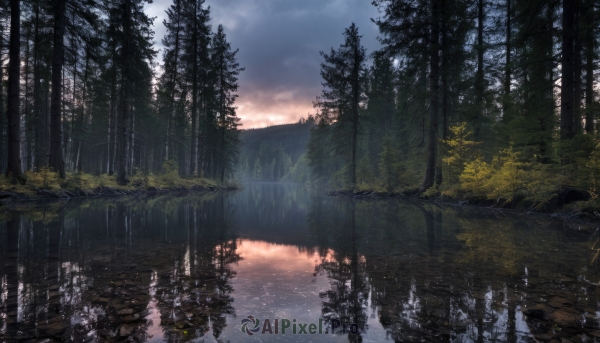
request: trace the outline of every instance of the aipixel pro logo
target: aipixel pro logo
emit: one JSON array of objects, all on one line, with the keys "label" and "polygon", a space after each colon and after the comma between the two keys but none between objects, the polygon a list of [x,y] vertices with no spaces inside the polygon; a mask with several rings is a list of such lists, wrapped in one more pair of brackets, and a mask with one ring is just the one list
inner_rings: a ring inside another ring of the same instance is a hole
[{"label": "aipixel pro logo", "polygon": [[264,319],[261,326],[261,321],[253,316],[249,316],[241,321],[241,331],[251,336],[258,334],[277,334],[307,335],[326,334],[328,333],[335,334],[336,329],[343,334],[348,333],[355,335],[360,334],[359,325],[355,323],[342,323],[337,319],[331,319],[329,322],[330,326],[324,328],[323,319],[319,318],[318,323],[301,323],[294,319],[275,319],[271,321],[270,319]]},{"label": "aipixel pro logo", "polygon": [[[260,328],[260,320],[256,319],[252,316],[248,316],[247,318],[242,320],[242,325],[241,329],[242,331],[250,336],[254,335],[254,334],[259,332]],[[252,327],[251,329],[249,326],[250,324]]]}]

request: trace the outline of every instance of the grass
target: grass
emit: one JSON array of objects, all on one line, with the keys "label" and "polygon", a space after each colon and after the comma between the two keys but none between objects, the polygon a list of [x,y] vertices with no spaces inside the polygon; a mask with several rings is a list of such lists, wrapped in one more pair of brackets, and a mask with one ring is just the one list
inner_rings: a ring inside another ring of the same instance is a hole
[{"label": "grass", "polygon": [[[73,172],[67,173],[65,179],[60,179],[57,173],[53,172],[47,168],[43,168],[38,172],[32,172],[28,171],[25,173],[26,183],[23,185],[19,183],[12,183],[10,179],[3,175],[0,178],[0,191],[8,191],[25,194],[30,196],[34,195],[41,189],[55,191],[59,191],[63,190],[72,191],[79,189],[86,191],[90,191],[99,187],[108,187],[123,190],[145,190],[151,187],[158,189],[164,189],[184,187],[189,189],[195,186],[204,187],[216,187],[220,185],[214,180],[203,178],[181,178],[175,169],[162,174],[143,173],[138,171],[130,178],[130,182],[126,185],[119,185],[116,181],[116,176],[106,174],[94,175],[81,172]],[[229,181],[221,186],[228,187],[237,187],[236,181]]]}]

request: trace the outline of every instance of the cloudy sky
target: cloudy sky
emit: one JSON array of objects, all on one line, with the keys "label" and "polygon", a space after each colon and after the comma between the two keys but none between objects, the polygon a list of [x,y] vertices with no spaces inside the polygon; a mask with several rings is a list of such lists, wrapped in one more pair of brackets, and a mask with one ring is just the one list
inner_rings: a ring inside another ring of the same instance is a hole
[{"label": "cloudy sky", "polygon": [[[312,101],[321,92],[320,65],[322,58],[318,51],[329,51],[331,47],[337,48],[343,41],[342,31],[354,21],[358,26],[368,53],[379,47],[377,39],[378,32],[377,27],[369,20],[378,16],[377,10],[371,5],[371,0],[206,0],[206,4],[211,7],[213,29],[220,23],[224,25],[227,36],[234,49],[239,48],[238,58],[239,64],[247,69],[240,75],[240,86],[237,104],[239,116],[242,120],[243,128],[253,128],[295,122],[313,112]],[[160,42],[166,30],[162,24],[165,15],[164,10],[170,6],[172,0],[155,0],[147,8],[149,15],[157,17],[155,25],[157,48],[162,49]]]}]

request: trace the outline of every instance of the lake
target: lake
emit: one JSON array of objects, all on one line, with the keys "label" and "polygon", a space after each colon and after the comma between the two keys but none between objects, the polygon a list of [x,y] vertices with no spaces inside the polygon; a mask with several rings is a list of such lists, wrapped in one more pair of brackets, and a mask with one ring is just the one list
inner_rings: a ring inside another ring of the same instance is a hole
[{"label": "lake", "polygon": [[599,270],[600,236],[595,227],[538,216],[413,201],[358,200],[327,196],[299,185],[280,183],[247,183],[241,191],[93,199],[30,205],[0,214],[0,341],[48,342],[59,341],[90,342],[463,342],[566,342],[595,342],[600,336],[600,275]]}]

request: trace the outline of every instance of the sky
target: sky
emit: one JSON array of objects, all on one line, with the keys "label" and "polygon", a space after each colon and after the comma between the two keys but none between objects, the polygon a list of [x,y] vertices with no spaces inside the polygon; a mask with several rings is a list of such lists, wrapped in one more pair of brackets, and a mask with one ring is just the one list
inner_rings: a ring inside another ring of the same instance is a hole
[{"label": "sky", "polygon": [[[239,78],[238,99],[236,103],[238,115],[241,119],[242,129],[256,128],[296,122],[301,118],[306,118],[309,113],[314,113],[312,102],[321,92],[320,64],[322,60],[319,51],[327,52],[343,43],[343,31],[354,22],[363,36],[362,42],[369,53],[379,48],[377,26],[370,21],[378,16],[377,9],[371,5],[371,0],[205,0],[211,10],[213,31],[220,23],[224,26],[226,35],[233,49],[239,49],[237,57],[241,67],[246,68]],[[162,22],[166,15],[164,11],[171,5],[171,0],[154,0],[152,4],[146,5],[146,12],[153,17],[157,17],[154,23],[156,48],[162,49],[161,41],[165,33],[165,28]],[[162,51],[158,54],[162,59]]]}]

